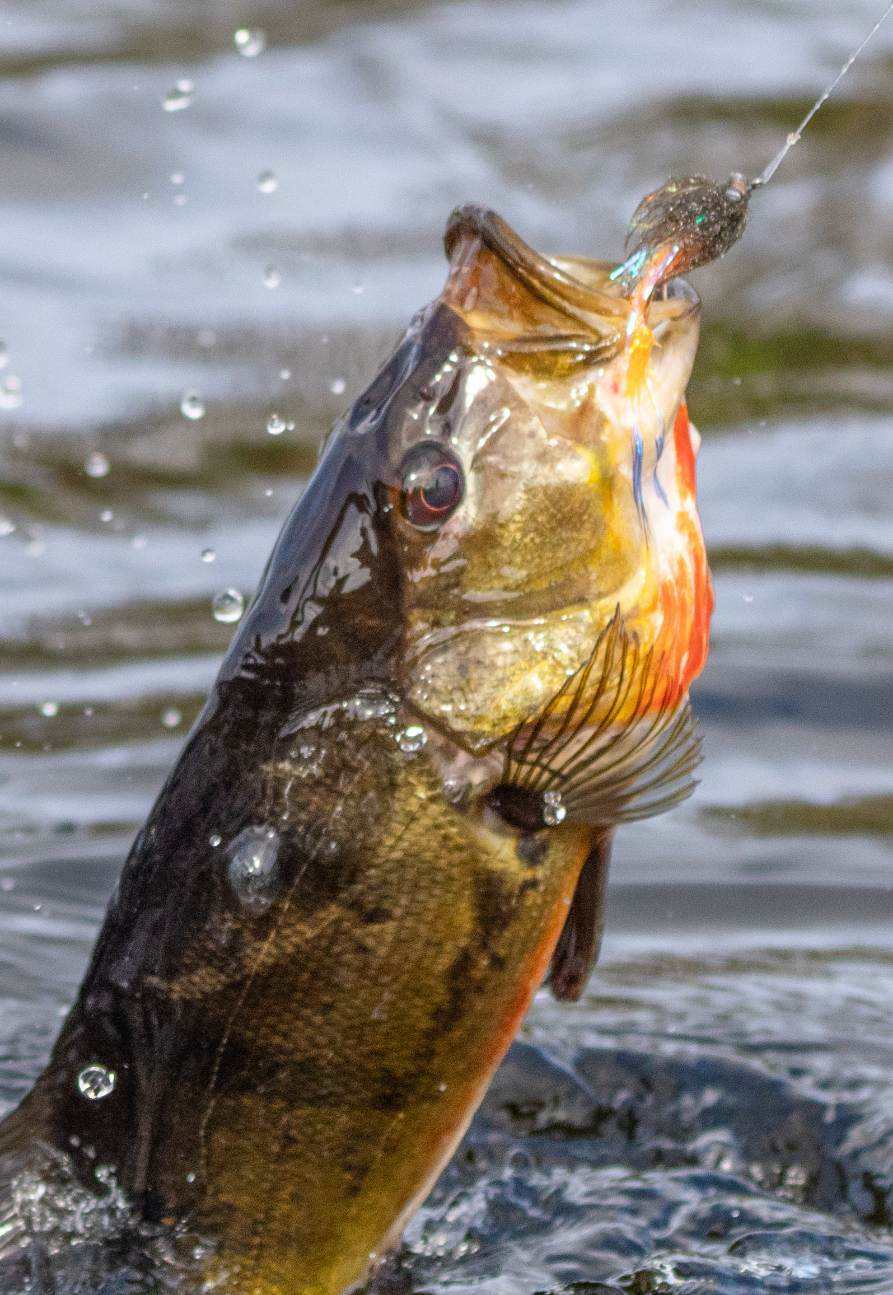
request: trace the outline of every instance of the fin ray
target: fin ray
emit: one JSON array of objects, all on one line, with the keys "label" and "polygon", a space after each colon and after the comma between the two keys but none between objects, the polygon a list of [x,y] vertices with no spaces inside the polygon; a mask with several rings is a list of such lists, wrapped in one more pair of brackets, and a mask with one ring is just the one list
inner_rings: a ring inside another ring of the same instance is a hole
[{"label": "fin ray", "polygon": [[532,794],[560,793],[564,821],[604,827],[661,813],[689,797],[696,784],[692,775],[701,759],[701,740],[688,698],[678,702],[677,679],[666,674],[667,656],[650,648],[644,653],[636,636],[625,631],[619,607],[598,637],[589,657],[535,714],[517,729],[507,748],[502,783],[519,787]]}]

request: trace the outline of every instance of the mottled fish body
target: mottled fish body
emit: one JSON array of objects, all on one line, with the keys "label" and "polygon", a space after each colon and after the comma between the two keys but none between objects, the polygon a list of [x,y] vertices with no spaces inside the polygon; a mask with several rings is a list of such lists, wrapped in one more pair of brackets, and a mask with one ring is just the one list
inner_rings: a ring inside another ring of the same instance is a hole
[{"label": "mottled fish body", "polygon": [[239,1291],[252,1295],[339,1295],[360,1282],[399,1235],[457,1144],[548,968],[559,997],[579,995],[598,946],[609,845],[616,824],[665,809],[688,793],[699,752],[686,694],[705,657],[712,595],[695,504],[694,441],[683,398],[697,343],[698,299],[682,285],[644,304],[641,320],[653,342],[644,360],[630,355],[630,299],[601,262],[538,256],[490,211],[461,209],[446,230],[451,273],[442,295],[415,319],[391,359],[331,432],[315,475],[284,528],[208,702],[129,856],[80,993],[40,1080],[0,1132],[6,1186],[0,1202],[0,1255],[10,1273],[55,1275],[63,1291],[75,1290],[72,1264],[97,1264],[92,1290],[111,1272],[148,1273],[146,1289]]}]

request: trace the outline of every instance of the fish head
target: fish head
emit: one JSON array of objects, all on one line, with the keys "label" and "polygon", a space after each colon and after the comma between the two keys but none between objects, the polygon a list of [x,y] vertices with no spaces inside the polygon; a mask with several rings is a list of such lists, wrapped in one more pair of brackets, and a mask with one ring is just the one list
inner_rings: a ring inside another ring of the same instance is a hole
[{"label": "fish head", "polygon": [[470,753],[501,747],[547,708],[553,725],[594,700],[589,720],[640,720],[649,708],[672,711],[705,661],[711,593],[695,498],[695,434],[688,421],[683,397],[697,347],[699,302],[687,284],[674,283],[637,324],[608,264],[579,258],[541,258],[492,212],[467,207],[453,214],[446,232],[449,280],[423,326],[440,334],[435,363],[413,387],[413,402],[391,428],[388,458],[396,470],[387,490],[400,565],[404,623],[400,665],[402,693],[420,715]]},{"label": "fish head", "polygon": [[678,710],[706,657],[711,591],[695,499],[695,434],[689,425],[683,397],[697,346],[699,302],[685,283],[662,286],[644,309],[632,305],[610,265],[580,257],[540,257],[492,212],[472,206],[453,213],[444,236],[450,271],[443,292],[415,318],[390,359],[332,430],[308,489],[283,529],[252,607],[240,627],[220,679],[259,680],[265,694],[305,709],[371,684],[389,689],[412,715],[462,759],[516,751],[519,735],[533,727],[541,740],[557,728],[624,730]]}]

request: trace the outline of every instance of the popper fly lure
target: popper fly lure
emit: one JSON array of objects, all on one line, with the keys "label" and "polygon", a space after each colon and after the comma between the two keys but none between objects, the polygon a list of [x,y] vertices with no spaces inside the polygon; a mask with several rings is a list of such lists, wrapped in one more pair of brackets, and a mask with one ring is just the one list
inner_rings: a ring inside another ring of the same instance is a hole
[{"label": "popper fly lure", "polygon": [[[645,317],[654,292],[674,278],[719,259],[737,243],[746,227],[750,197],[770,182],[783,161],[893,10],[892,0],[878,19],[762,172],[752,181],[736,171],[723,183],[698,175],[672,179],[640,200],[628,226],[624,260],[610,276],[622,287],[632,306],[627,322],[628,360],[625,395],[640,404],[642,418],[647,418],[654,403],[647,388],[648,363],[655,339]],[[634,430],[633,457],[633,490],[644,531],[648,530],[641,483],[644,439],[638,421]]]}]

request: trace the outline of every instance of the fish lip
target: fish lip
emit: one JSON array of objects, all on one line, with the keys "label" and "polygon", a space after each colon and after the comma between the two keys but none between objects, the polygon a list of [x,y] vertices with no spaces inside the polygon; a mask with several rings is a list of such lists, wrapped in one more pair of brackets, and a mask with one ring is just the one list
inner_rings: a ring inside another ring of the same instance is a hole
[{"label": "fish lip", "polygon": [[616,319],[619,329],[629,311],[629,305],[622,297],[599,291],[575,276],[558,264],[536,252],[494,210],[475,204],[469,204],[453,210],[448,219],[443,238],[447,259],[452,260],[457,243],[463,235],[477,238],[500,259],[510,272],[545,302],[591,329],[593,317]]},{"label": "fish lip", "polygon": [[[490,208],[476,204],[466,204],[453,210],[447,221],[443,238],[447,259],[451,262],[462,237],[477,239],[500,260],[509,272],[545,303],[583,327],[590,338],[593,332],[599,337],[598,347],[604,358],[623,349],[625,338],[625,325],[631,308],[629,300],[616,289],[603,290],[593,284],[594,273],[602,272],[606,284],[610,285],[609,272],[617,266],[615,262],[570,255],[543,256],[526,243],[505,220]],[[686,279],[678,278],[668,282],[660,297],[654,296],[649,312],[658,326],[669,313],[675,321],[686,319],[700,311],[700,299]],[[536,339],[517,338],[514,345],[523,348],[525,341],[532,344]],[[567,343],[579,343],[579,338],[567,337]],[[663,302],[673,302],[668,313]]]}]

